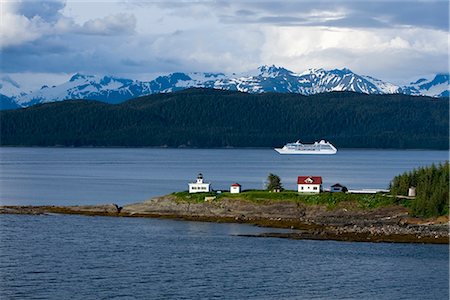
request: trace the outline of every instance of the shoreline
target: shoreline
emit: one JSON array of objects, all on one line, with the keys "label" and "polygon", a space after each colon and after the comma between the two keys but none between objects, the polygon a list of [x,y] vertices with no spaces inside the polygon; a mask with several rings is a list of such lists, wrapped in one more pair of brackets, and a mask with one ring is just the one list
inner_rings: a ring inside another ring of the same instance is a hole
[{"label": "shoreline", "polygon": [[352,207],[350,203],[345,203],[331,210],[322,205],[310,205],[295,203],[287,201],[267,202],[263,204],[257,204],[242,200],[226,199],[217,202],[191,203],[179,201],[172,196],[168,195],[139,203],[131,204],[120,207],[114,204],[104,205],[69,206],[0,206],[0,214],[17,214],[34,215],[65,214],[91,216],[157,218],[191,221],[250,224],[268,228],[277,228],[292,229],[296,232],[288,233],[267,232],[260,234],[243,236],[317,240],[330,240],[360,242],[416,243],[449,244],[449,237],[448,216],[431,219],[414,218],[410,216],[405,208],[394,206],[362,210]]},{"label": "shoreline", "polygon": [[[176,150],[180,149],[193,150],[273,150],[278,146],[270,147],[271,146],[263,147],[237,147],[232,146],[222,147],[190,147],[180,146],[176,147],[162,146],[136,146],[132,147],[124,146],[91,146],[87,145],[81,146],[72,146],[54,145],[50,146],[36,145],[0,145],[0,148],[39,148],[46,149],[50,148],[59,149],[163,149]],[[358,150],[385,151],[444,151],[448,152],[450,148],[446,149],[436,148],[369,148],[365,147],[357,148],[350,148],[340,147],[337,151]]]}]

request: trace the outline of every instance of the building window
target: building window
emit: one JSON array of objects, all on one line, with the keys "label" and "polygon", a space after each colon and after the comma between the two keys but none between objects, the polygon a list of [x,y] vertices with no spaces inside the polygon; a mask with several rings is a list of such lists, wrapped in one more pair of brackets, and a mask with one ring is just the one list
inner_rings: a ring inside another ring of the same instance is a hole
[{"label": "building window", "polygon": [[301,190],[304,190],[304,188],[305,187],[301,186]]},{"label": "building window", "polygon": [[313,187],[314,190],[317,190],[317,187]]}]

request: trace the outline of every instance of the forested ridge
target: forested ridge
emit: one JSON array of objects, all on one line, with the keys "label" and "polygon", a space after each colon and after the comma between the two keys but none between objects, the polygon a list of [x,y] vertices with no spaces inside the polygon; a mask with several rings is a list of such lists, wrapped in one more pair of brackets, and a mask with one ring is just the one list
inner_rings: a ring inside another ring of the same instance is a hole
[{"label": "forested ridge", "polygon": [[448,99],[400,95],[369,95],[345,92],[326,93],[309,96],[276,93],[252,94],[230,91],[203,89],[189,89],[180,92],[145,96],[114,105],[88,100],[74,100],[37,105],[28,108],[0,112],[1,132],[1,145],[30,146],[115,146],[138,147],[142,146],[193,147],[275,147],[299,139],[304,142],[311,142],[321,139],[329,140],[338,147],[373,148],[403,148],[448,149],[449,104]]}]

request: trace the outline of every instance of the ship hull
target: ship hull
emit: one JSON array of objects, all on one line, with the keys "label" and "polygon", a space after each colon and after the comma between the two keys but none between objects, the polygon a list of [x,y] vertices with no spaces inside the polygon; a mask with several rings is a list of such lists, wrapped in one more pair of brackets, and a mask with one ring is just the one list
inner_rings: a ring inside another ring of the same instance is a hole
[{"label": "ship hull", "polygon": [[293,150],[289,149],[275,148],[274,150],[278,152],[279,154],[298,155],[329,155],[336,154],[338,150]]}]

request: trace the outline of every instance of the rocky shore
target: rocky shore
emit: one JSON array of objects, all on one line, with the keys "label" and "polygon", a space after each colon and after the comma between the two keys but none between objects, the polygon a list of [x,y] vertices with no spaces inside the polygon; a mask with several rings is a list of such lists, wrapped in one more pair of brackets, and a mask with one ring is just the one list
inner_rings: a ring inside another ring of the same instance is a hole
[{"label": "rocky shore", "polygon": [[409,215],[408,209],[402,206],[388,206],[371,209],[361,209],[353,202],[343,202],[331,209],[323,205],[314,205],[288,201],[266,201],[259,203],[244,200],[223,198],[219,201],[203,202],[193,202],[181,201],[172,195],[168,195],[143,202],[127,205],[120,207],[114,204],[85,206],[0,206],[0,213],[7,214],[74,214],[94,216],[133,217],[152,217],[214,222],[225,222],[248,223],[266,227],[287,228],[296,229],[291,233],[266,233],[257,236],[282,238],[350,241],[426,243],[449,244],[449,239],[448,217],[429,219],[414,218]]}]

